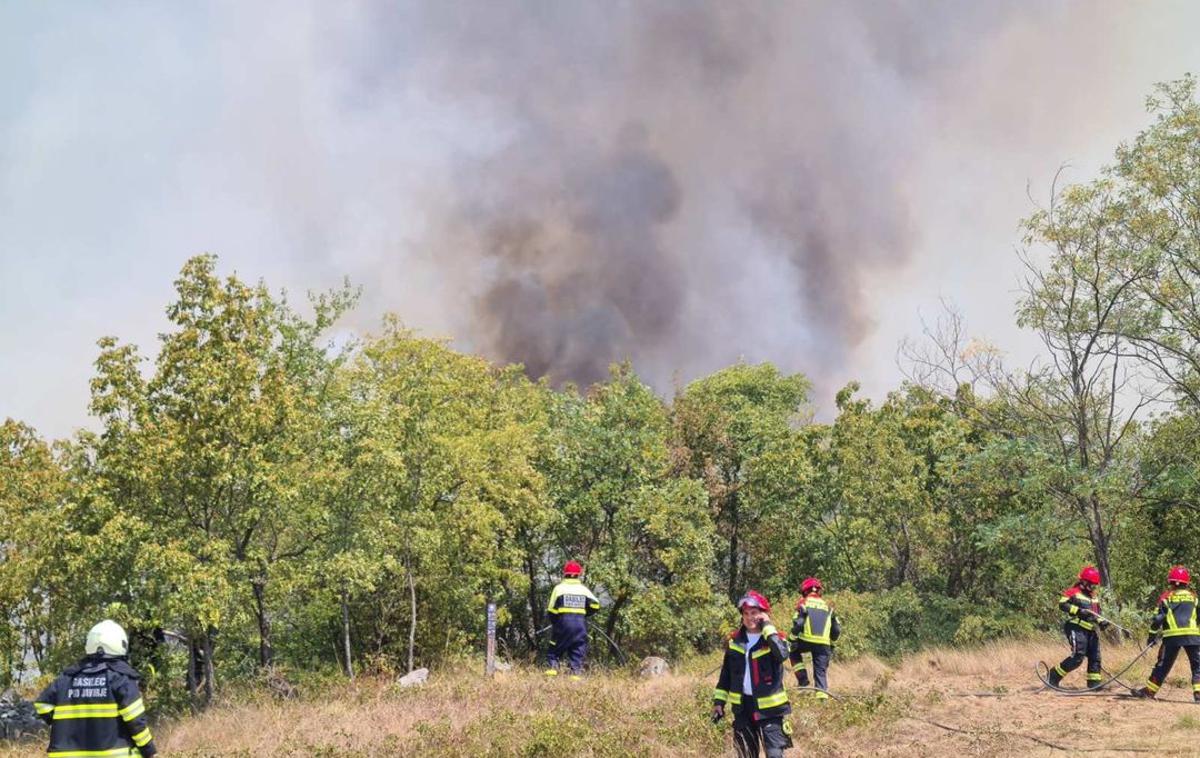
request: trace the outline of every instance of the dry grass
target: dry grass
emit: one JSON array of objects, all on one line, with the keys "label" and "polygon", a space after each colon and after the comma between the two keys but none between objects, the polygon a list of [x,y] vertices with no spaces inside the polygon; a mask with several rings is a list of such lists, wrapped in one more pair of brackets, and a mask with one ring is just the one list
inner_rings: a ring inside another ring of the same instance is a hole
[{"label": "dry grass", "polygon": [[[366,680],[294,701],[277,702],[258,695],[235,698],[200,716],[158,726],[159,744],[165,756],[382,756],[386,755],[595,756],[691,756],[731,754],[727,722],[715,727],[707,721],[716,655],[686,662],[674,675],[647,681],[624,674],[597,675],[579,682],[548,680],[536,671],[516,669],[487,682],[468,670],[437,671],[423,688],[401,690],[382,680]],[[1176,702],[1141,702],[1115,696],[1068,697],[1040,691],[1031,669],[1035,660],[1057,661],[1065,652],[1063,644],[1049,638],[1030,642],[1007,642],[970,650],[934,649],[910,656],[894,667],[870,658],[834,663],[830,685],[846,699],[822,703],[797,695],[792,720],[799,753],[839,756],[1063,755],[1086,749],[1088,755],[1125,755],[1130,748],[1164,755],[1193,755],[1200,724],[1200,709],[1192,710],[1182,659],[1162,694]],[[1138,648],[1109,646],[1104,649],[1107,668],[1116,671],[1132,658]],[[40,746],[0,748],[0,758],[41,755]],[[1150,664],[1140,664],[1123,679],[1133,683],[1143,681]],[[1067,683],[1079,685],[1083,675],[1074,673]]]}]

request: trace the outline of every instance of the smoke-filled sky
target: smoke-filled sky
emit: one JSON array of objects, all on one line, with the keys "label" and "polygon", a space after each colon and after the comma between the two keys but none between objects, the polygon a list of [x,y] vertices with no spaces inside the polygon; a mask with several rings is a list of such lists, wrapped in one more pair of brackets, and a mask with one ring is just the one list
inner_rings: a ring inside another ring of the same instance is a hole
[{"label": "smoke-filled sky", "polygon": [[1086,180],[1147,122],[1143,102],[1153,83],[1200,71],[1200,5],[1193,2],[986,2],[885,0],[739,3],[684,0],[340,2],[74,3],[19,0],[0,4],[0,411],[57,438],[84,424],[96,338],[112,334],[152,354],[182,261],[199,252],[218,253],[222,270],[296,293],[335,286],[346,276],[363,288],[363,300],[347,326],[369,332],[389,310],[428,334],[452,337],[459,348],[526,364],[532,374],[587,383],[604,376],[608,363],[627,358],[666,396],[677,385],[738,360],[771,361],[814,378],[817,412],[827,414],[836,388],[855,378],[875,397],[899,384],[895,345],[938,313],[940,297],[957,302],[972,330],[1024,362],[1034,342],[1013,325],[1019,222],[1065,162],[1068,180]]}]

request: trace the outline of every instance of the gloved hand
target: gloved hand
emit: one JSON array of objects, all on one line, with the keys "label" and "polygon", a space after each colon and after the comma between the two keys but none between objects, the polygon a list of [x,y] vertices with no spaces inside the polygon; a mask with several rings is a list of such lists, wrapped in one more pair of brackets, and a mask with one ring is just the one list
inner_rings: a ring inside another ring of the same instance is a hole
[{"label": "gloved hand", "polygon": [[1155,632],[1151,632],[1148,636],[1146,642],[1146,648],[1157,644],[1158,640],[1158,636]]},{"label": "gloved hand", "polygon": [[712,723],[716,723],[720,721],[724,716],[725,712],[723,705],[714,705],[712,713]]},{"label": "gloved hand", "polygon": [[1085,621],[1092,622],[1098,619],[1097,618],[1096,614],[1090,610],[1086,609],[1080,609],[1078,613],[1079,618]]}]

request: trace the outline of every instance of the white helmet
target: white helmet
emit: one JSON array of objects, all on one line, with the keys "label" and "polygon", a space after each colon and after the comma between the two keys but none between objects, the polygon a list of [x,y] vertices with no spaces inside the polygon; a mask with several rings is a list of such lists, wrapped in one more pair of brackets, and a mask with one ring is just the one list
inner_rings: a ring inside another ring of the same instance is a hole
[{"label": "white helmet", "polygon": [[122,657],[127,655],[129,648],[127,635],[123,628],[114,621],[106,619],[97,624],[88,632],[85,645],[86,653],[90,655],[101,653],[111,656]]}]

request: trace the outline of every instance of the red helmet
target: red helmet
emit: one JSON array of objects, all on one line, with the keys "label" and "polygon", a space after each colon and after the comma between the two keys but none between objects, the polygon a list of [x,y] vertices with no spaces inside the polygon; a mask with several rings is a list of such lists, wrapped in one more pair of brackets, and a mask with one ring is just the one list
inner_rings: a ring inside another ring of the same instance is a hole
[{"label": "red helmet", "polygon": [[767,598],[755,590],[749,590],[736,602],[736,607],[740,610],[745,605],[749,605],[753,607],[757,607],[765,611],[769,612],[771,608],[770,604]]},{"label": "red helmet", "polygon": [[823,590],[823,586],[820,580],[815,577],[809,577],[804,579],[801,586],[801,590],[802,594],[807,594],[811,591],[819,591]]},{"label": "red helmet", "polygon": [[1173,583],[1186,584],[1190,583],[1190,574],[1187,568],[1181,565],[1176,565],[1169,570],[1168,578],[1168,582]]},{"label": "red helmet", "polygon": [[1079,580],[1093,584],[1098,585],[1101,583],[1101,577],[1099,571],[1093,566],[1089,565],[1081,569],[1078,576]]},{"label": "red helmet", "polygon": [[571,560],[564,565],[563,572],[564,576],[571,577],[579,577],[582,573],[582,566],[577,561]]}]

